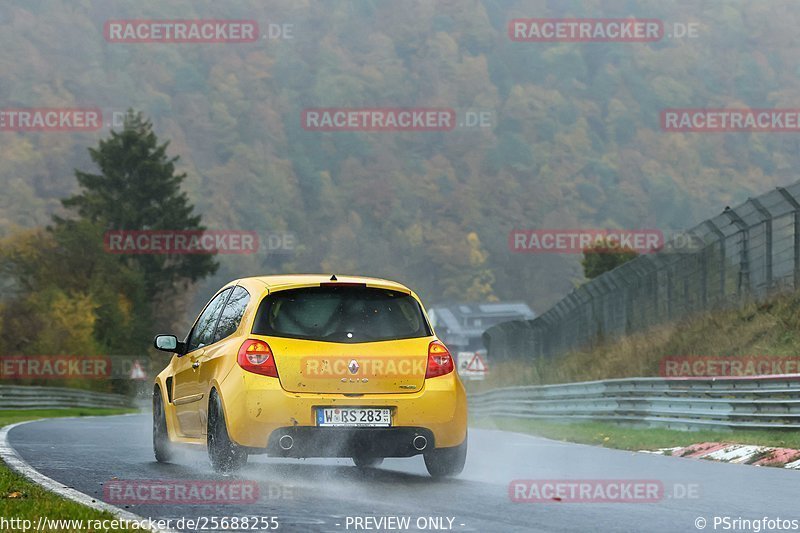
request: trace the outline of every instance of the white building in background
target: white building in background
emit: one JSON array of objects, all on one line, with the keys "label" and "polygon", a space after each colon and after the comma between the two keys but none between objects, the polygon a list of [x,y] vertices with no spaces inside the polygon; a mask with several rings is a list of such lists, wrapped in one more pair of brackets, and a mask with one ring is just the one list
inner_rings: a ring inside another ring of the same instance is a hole
[{"label": "white building in background", "polygon": [[488,328],[499,323],[514,320],[532,320],[536,315],[525,302],[495,302],[493,303],[472,303],[437,305],[428,309],[428,314],[436,333],[452,353],[463,351],[475,352],[485,349],[482,339],[483,332]]}]

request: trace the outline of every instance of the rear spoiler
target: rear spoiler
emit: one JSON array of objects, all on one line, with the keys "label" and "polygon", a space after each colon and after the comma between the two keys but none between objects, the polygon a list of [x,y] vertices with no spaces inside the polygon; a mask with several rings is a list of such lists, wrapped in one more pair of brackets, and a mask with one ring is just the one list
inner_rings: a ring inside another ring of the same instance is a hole
[{"label": "rear spoiler", "polygon": [[411,290],[400,287],[394,287],[379,285],[369,285],[364,282],[348,282],[328,281],[319,283],[319,287],[344,287],[367,288],[371,288],[388,290],[411,295]]}]

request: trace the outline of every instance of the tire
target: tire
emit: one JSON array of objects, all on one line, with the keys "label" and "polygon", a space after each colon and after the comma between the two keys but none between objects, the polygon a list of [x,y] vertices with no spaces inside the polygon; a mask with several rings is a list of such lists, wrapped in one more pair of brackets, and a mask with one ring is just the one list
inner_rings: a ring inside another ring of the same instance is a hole
[{"label": "tire", "polygon": [[435,478],[449,477],[457,475],[461,473],[465,465],[467,450],[467,439],[466,435],[463,443],[455,447],[434,449],[424,454],[424,461],[427,469],[430,475]]},{"label": "tire", "polygon": [[361,469],[370,468],[374,468],[380,466],[383,462],[384,458],[380,457],[376,457],[363,455],[354,455],[352,459],[356,467]]},{"label": "tire", "polygon": [[174,455],[174,450],[168,434],[165,411],[160,388],[156,386],[153,393],[153,420],[152,424],[153,432],[153,446],[155,458],[157,462],[162,463],[170,462]]},{"label": "tire", "polygon": [[217,472],[228,473],[239,470],[247,463],[248,455],[246,450],[231,440],[228,433],[223,409],[216,390],[212,390],[209,401],[207,435],[207,445],[209,458],[213,469]]}]

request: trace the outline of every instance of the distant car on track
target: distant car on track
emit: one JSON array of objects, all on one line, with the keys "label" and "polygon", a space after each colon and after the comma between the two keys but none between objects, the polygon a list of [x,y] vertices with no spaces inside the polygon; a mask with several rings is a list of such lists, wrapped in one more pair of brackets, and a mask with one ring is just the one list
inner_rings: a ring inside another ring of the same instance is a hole
[{"label": "distant car on track", "polygon": [[249,454],[262,453],[283,457],[351,457],[358,467],[378,466],[385,457],[410,457],[422,453],[428,472],[435,477],[455,475],[463,470],[467,448],[467,406],[465,390],[454,368],[453,356],[435,334],[417,295],[399,283],[372,278],[319,275],[279,275],[241,279],[227,284],[208,302],[183,342],[173,335],[156,335],[155,348],[174,353],[169,365],[155,378],[153,401],[153,445],[158,462],[170,461],[176,444],[207,446],[211,464],[218,471],[232,471],[245,465]]}]

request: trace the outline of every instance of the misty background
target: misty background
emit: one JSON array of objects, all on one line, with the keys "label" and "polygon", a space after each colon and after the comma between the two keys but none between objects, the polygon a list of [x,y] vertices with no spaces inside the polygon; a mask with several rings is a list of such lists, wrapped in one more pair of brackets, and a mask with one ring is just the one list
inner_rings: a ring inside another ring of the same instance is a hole
[{"label": "misty background", "polygon": [[[690,134],[661,132],[658,113],[667,107],[796,107],[800,90],[797,32],[800,14],[791,2],[564,1],[377,1],[331,2],[276,1],[74,2],[47,0],[5,2],[0,8],[0,91],[3,107],[98,107],[106,120],[131,107],[151,119],[160,141],[170,140],[168,156],[181,156],[176,169],[188,174],[184,186],[208,230],[290,231],[297,238],[293,253],[218,256],[221,268],[193,288],[186,324],[216,288],[235,277],[286,272],[348,273],[393,278],[414,288],[428,306],[443,301],[523,300],[540,314],[583,279],[579,255],[515,254],[508,250],[508,233],[515,228],[656,228],[665,231],[683,229],[748,197],[797,180],[798,140],[793,134]],[[46,224],[62,210],[60,200],[78,191],[73,169],[95,171],[86,149],[108,135],[106,127],[97,132],[0,132],[0,236]],[[665,38],[655,43],[515,43],[508,37],[508,21],[522,17],[632,17],[663,19],[667,34],[674,23],[697,23],[697,38]],[[315,107],[438,107],[491,113],[491,126],[435,132],[314,132],[301,128],[301,111]],[[253,19],[265,34],[271,23],[291,27],[291,37],[238,44],[109,43],[102,34],[107,19]]]}]

